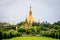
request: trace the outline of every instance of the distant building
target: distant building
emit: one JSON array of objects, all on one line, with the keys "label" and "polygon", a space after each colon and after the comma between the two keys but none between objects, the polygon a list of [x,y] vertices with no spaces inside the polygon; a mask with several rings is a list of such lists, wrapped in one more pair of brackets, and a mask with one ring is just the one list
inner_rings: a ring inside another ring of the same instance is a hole
[{"label": "distant building", "polygon": [[0,22],[0,26],[9,26],[9,23],[4,22]]}]

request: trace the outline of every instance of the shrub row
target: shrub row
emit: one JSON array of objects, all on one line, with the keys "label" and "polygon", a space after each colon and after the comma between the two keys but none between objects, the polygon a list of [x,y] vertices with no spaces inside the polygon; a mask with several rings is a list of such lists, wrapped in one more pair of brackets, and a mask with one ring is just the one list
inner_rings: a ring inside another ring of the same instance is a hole
[{"label": "shrub row", "polygon": [[19,36],[23,35],[21,34],[23,33],[13,32],[0,32],[0,39],[7,39]]},{"label": "shrub row", "polygon": [[52,33],[46,32],[44,32],[42,36],[50,37],[58,39],[60,39],[60,33],[58,32],[54,33],[56,32],[50,32]]}]

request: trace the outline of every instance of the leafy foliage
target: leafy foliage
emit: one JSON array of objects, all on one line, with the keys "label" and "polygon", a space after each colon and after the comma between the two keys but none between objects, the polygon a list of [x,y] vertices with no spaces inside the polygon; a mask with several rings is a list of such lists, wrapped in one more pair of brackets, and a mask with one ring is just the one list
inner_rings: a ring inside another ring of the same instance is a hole
[{"label": "leafy foliage", "polygon": [[[43,23],[38,22],[34,22],[31,27],[32,28],[23,28],[22,26],[23,22],[19,23],[15,25],[2,26],[0,26],[0,39],[6,39],[9,38],[7,39],[14,37],[25,35],[30,35],[35,36],[39,35],[40,36],[44,36],[49,37],[56,38],[60,39],[60,21],[56,22],[52,24],[51,24],[46,21],[47,22],[41,22]],[[16,31],[16,25],[18,27],[18,31]],[[9,30],[10,30],[13,29],[14,31],[9,32]]]}]

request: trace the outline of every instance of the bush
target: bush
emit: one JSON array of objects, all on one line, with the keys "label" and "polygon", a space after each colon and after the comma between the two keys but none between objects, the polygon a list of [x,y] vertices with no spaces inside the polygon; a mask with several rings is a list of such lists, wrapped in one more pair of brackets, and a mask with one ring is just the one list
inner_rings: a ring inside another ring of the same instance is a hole
[{"label": "bush", "polygon": [[60,33],[58,32],[54,32],[48,33],[50,32],[44,32],[42,36],[48,37],[57,38],[55,39],[60,39]]},{"label": "bush", "polygon": [[[0,38],[3,39],[1,38],[6,39],[7,39],[15,37],[23,35],[21,34],[23,33],[13,32],[5,32],[1,33],[0,31]],[[2,36],[2,34],[3,34],[3,35]]]},{"label": "bush", "polygon": [[3,38],[6,39],[8,38],[8,36],[6,32],[3,33]]},{"label": "bush", "polygon": [[18,36],[22,36],[22,32],[20,32],[16,35]]},{"label": "bush", "polygon": [[60,32],[59,34],[59,40],[60,38]]},{"label": "bush", "polygon": [[2,31],[0,31],[0,40],[2,39]]}]

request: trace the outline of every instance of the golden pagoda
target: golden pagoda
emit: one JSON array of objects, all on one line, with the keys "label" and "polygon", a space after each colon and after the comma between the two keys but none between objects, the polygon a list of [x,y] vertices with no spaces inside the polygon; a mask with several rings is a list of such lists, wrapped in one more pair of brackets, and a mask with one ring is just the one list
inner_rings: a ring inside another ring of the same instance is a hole
[{"label": "golden pagoda", "polygon": [[24,23],[24,26],[29,27],[31,27],[33,22],[34,22],[34,19],[32,15],[32,7],[30,5],[29,15],[26,19]]},{"label": "golden pagoda", "polygon": [[34,19],[32,15],[32,9],[30,5],[29,17],[28,15],[27,20],[28,24],[31,23],[35,22],[34,21]]}]

